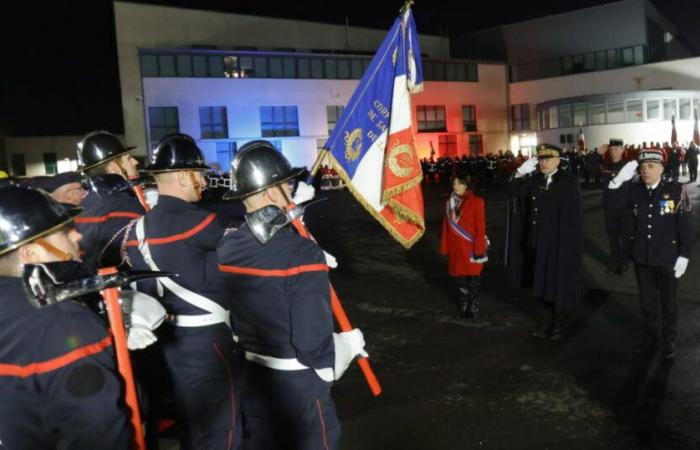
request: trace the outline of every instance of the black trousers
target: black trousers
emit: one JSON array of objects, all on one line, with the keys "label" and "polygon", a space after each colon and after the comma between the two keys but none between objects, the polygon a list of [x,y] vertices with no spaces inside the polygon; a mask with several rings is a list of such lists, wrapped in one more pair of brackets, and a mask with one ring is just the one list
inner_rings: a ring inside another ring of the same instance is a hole
[{"label": "black trousers", "polygon": [[604,210],[605,230],[609,240],[610,250],[610,256],[609,267],[616,270],[623,268],[627,261],[624,258],[624,246],[625,244],[623,236],[622,224],[626,210],[622,208],[606,208]]},{"label": "black trousers", "polygon": [[697,173],[698,165],[697,161],[692,163],[692,161],[688,163],[688,167],[689,171],[690,181],[696,181],[697,179]]},{"label": "black trousers", "polygon": [[244,447],[247,450],[340,450],[341,428],[330,392],[331,384],[321,380],[313,370],[289,371],[273,370],[251,362],[246,366],[243,387],[243,410],[246,425]]},{"label": "black trousers", "polygon": [[674,343],[677,338],[678,307],[677,302],[677,280],[672,267],[654,267],[635,263],[635,272],[640,292],[640,300],[642,324],[642,331],[646,340],[650,342],[658,342],[660,336],[664,343]]}]

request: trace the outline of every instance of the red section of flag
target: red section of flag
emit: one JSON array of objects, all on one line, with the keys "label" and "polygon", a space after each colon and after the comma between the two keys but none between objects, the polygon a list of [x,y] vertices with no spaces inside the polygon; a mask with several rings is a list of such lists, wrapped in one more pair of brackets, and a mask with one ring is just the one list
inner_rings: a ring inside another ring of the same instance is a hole
[{"label": "red section of flag", "polygon": [[584,152],[586,148],[585,138],[582,127],[580,127],[580,131],[578,140],[577,145],[579,152]]},{"label": "red section of flag", "polygon": [[675,125],[675,116],[672,116],[671,122],[672,122],[671,144],[671,145],[675,145],[678,141],[677,137],[677,133]]},{"label": "red section of flag", "polygon": [[696,145],[700,145],[700,132],[698,127],[698,123],[697,110],[695,110],[694,113],[694,122],[693,141]]}]

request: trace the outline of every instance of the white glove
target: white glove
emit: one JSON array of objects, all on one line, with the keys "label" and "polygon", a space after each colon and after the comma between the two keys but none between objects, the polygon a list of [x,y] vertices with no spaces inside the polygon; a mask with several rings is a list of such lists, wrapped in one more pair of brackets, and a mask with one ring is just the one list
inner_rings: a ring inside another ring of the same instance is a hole
[{"label": "white glove", "polygon": [[133,328],[141,327],[147,330],[154,330],[163,323],[167,313],[165,309],[158,300],[144,293],[136,291],[121,291],[122,298],[126,297],[130,297],[131,301],[131,306],[130,321]]},{"label": "white glove", "polygon": [[360,355],[364,357],[369,356],[364,349],[365,343],[362,332],[357,328],[347,332],[333,333],[335,354],[334,375],[335,380],[339,380],[356,356]]},{"label": "white glove", "polygon": [[674,266],[674,270],[675,278],[680,278],[685,272],[687,268],[689,262],[688,258],[683,257],[679,256],[676,261],[675,265]]},{"label": "white glove", "polygon": [[620,187],[623,183],[632,179],[636,173],[636,170],[638,166],[638,162],[635,160],[627,162],[620,171],[610,182],[608,186],[609,189],[616,189]]},{"label": "white glove", "polygon": [[144,190],[144,194],[146,202],[149,206],[151,208],[155,207],[157,205],[158,201],[158,190],[153,188],[147,188],[145,189]]},{"label": "white glove", "polygon": [[528,174],[536,170],[539,161],[536,157],[532,157],[528,159],[516,169],[517,175],[515,176],[523,176]]},{"label": "white glove", "polygon": [[136,350],[143,349],[157,341],[157,339],[153,332],[146,328],[142,326],[132,326],[128,332],[127,342],[127,346],[129,350]]},{"label": "white glove", "polygon": [[470,257],[470,262],[474,263],[483,264],[487,262],[488,262],[488,256],[486,255],[481,258],[475,260],[472,254]]},{"label": "white glove", "polygon": [[299,182],[292,200],[296,205],[298,205],[314,198],[315,194],[315,189],[313,186],[309,185],[304,182]]},{"label": "white glove", "polygon": [[325,251],[323,251],[325,258],[326,264],[329,268],[334,269],[338,267],[337,259],[332,255],[329,253]]}]

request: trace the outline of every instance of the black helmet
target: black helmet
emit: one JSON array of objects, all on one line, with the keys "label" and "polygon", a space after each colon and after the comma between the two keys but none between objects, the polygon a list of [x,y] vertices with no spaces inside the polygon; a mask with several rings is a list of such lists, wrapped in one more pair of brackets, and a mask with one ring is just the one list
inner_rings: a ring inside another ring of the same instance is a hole
[{"label": "black helmet", "polygon": [[123,145],[116,135],[105,131],[95,131],[86,135],[78,144],[78,148],[77,152],[79,168],[82,172],[98,165],[109,161],[135,148],[132,146],[128,147]]},{"label": "black helmet", "polygon": [[0,256],[32,240],[49,234],[72,222],[73,218],[79,211],[68,211],[45,192],[39,189],[11,185],[3,188],[0,198]]},{"label": "black helmet", "polygon": [[185,134],[171,134],[162,139],[155,150],[151,164],[143,169],[144,172],[154,173],[187,170],[210,170],[209,166],[205,164],[202,152],[197,145],[193,138]]},{"label": "black helmet", "polygon": [[249,196],[272,186],[297,177],[304,172],[305,168],[293,168],[289,162],[270,142],[263,140],[255,140],[244,145],[236,154],[231,163],[231,183],[230,190],[224,195],[224,199],[234,199]]}]

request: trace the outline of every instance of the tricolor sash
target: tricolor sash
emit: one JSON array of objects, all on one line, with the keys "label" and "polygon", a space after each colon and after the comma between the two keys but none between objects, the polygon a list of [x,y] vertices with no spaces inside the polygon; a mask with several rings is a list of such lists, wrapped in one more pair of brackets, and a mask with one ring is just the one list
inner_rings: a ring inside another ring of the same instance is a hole
[{"label": "tricolor sash", "polygon": [[459,237],[473,244],[475,238],[461,226],[458,222],[459,218],[456,214],[453,206],[454,202],[454,198],[452,195],[446,203],[446,215],[449,226],[453,233],[454,233]]}]

